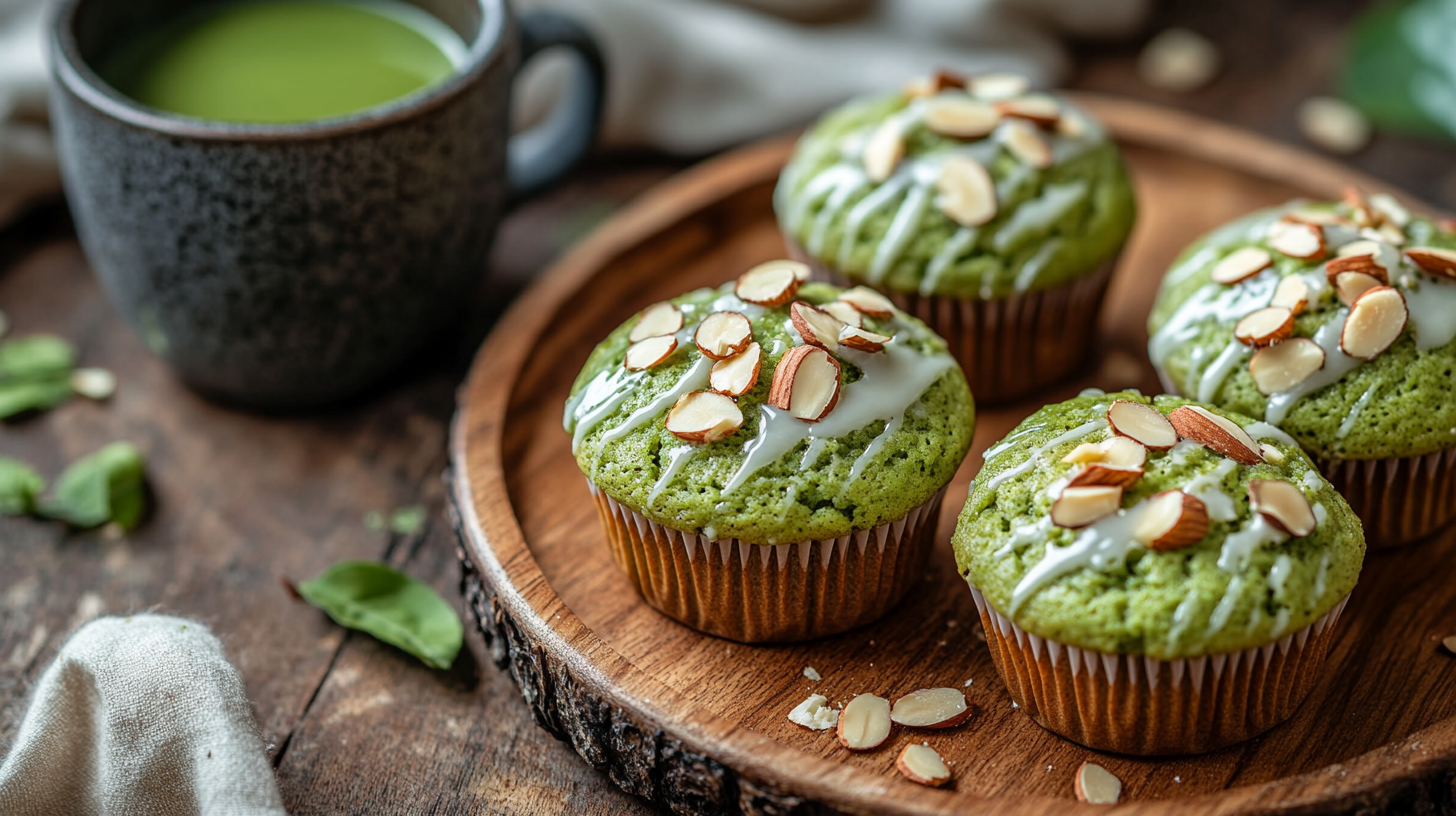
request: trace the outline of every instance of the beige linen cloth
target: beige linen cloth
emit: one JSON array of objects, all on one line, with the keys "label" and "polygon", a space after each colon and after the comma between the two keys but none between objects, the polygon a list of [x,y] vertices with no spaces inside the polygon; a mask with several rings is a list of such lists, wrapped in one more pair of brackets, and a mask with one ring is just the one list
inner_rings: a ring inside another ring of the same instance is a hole
[{"label": "beige linen cloth", "polygon": [[0,771],[0,814],[7,816],[190,816],[286,816],[272,769],[237,672],[227,659],[220,641],[202,624],[175,617],[148,614],[97,619],[75,632],[35,687],[30,707]]}]

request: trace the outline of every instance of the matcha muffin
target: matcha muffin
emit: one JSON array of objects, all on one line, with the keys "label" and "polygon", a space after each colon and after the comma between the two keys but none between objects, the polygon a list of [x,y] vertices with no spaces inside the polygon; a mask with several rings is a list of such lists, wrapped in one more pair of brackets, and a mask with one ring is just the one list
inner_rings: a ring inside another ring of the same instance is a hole
[{"label": "matcha muffin", "polygon": [[1247,739],[1289,717],[1316,682],[1336,621],[1360,573],[1365,547],[1359,520],[1292,439],[1271,425],[1174,397],[1088,391],[1077,398],[1041,409],[990,450],[959,519],[953,543],[959,569],[973,591],[993,658],[1014,700],[1042,726],[1095,749],[1145,755],[1201,752]]},{"label": "matcha muffin", "polygon": [[1135,220],[1134,194],[1119,152],[1101,125],[1065,100],[1029,90],[1020,77],[989,75],[967,80],[942,73],[895,94],[856,100],[828,114],[807,132],[781,176],[774,199],[779,224],[792,253],[808,261],[819,276],[840,284],[865,284],[881,292],[944,336],[965,370],[978,401],[1002,401],[1024,395],[1078,370],[1090,349],[1098,313],[1116,258]]},{"label": "matcha muffin", "polygon": [[809,268],[795,261],[771,261],[716,289],[703,289],[649,307],[617,329],[593,351],[573,386],[564,417],[577,461],[590,484],[615,558],[650,605],[698,630],[746,642],[801,640],[839,632],[871,621],[892,607],[920,574],[935,532],[943,492],[969,449],[975,410],[964,376],[939,337],[873,291],[807,283]]},{"label": "matcha muffin", "polygon": [[1420,539],[1448,522],[1456,510],[1456,359],[1456,233],[1426,218],[1414,217],[1389,195],[1364,196],[1352,191],[1339,203],[1296,202],[1255,213],[1220,228],[1191,246],[1166,275],[1150,318],[1150,355],[1168,390],[1274,423],[1296,438],[1360,516],[1372,549]]}]

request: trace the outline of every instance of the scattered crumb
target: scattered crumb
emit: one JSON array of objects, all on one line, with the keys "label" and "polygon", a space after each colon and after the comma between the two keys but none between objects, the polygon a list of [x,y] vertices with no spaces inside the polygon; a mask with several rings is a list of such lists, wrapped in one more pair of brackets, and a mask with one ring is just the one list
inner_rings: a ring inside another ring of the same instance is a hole
[{"label": "scattered crumb", "polygon": [[803,670],[803,676],[812,681],[818,682],[823,678],[816,669],[812,667],[805,667]]},{"label": "scattered crumb", "polygon": [[969,679],[963,684],[963,688],[968,687],[972,685],[974,681],[972,677],[971,679]]},{"label": "scattered crumb", "polygon": [[80,395],[93,400],[102,401],[108,399],[116,392],[117,380],[114,374],[110,370],[99,368],[80,368],[74,370],[70,376],[72,388]]},{"label": "scattered crumb", "polygon": [[1444,638],[1441,642],[1442,645],[1449,654],[1456,655],[1456,635],[1452,635]]},{"label": "scattered crumb", "polygon": [[827,730],[835,727],[838,721],[839,712],[829,706],[826,698],[819,694],[813,694],[792,710],[788,715],[788,719],[796,724],[812,730]]},{"label": "scattered crumb", "polygon": [[1194,91],[1208,84],[1218,73],[1221,62],[1220,52],[1211,40],[1195,32],[1181,28],[1170,28],[1153,37],[1142,50],[1137,63],[1137,70],[1142,80],[1152,87],[1181,93]]},{"label": "scattered crumb", "polygon": [[1015,709],[1019,709],[1019,704],[1013,700],[1012,704],[1012,708]]},{"label": "scattered crumb", "polygon": [[947,640],[942,640],[938,642],[938,646],[943,647],[947,644]]},{"label": "scattered crumb", "polygon": [[947,627],[952,629],[958,627],[958,620],[952,619],[947,621]]},{"label": "scattered crumb", "polygon": [[1054,766],[1050,764],[1046,766],[1046,770],[1047,772],[1051,772],[1052,771]]},{"label": "scattered crumb", "polygon": [[1181,785],[1182,779],[1181,781],[1181,776],[1175,776],[1174,778],[1174,782],[1176,783],[1180,783]]},{"label": "scattered crumb", "polygon": [[1371,124],[1360,110],[1340,99],[1332,97],[1316,96],[1306,100],[1297,108],[1297,119],[1302,134],[1315,145],[1328,151],[1341,154],[1353,154],[1366,146],[1371,139]]}]

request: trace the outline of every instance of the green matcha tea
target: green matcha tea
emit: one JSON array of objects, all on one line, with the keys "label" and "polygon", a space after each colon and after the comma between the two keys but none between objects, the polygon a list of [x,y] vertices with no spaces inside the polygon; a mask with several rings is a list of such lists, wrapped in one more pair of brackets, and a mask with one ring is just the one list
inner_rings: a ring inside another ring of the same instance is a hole
[{"label": "green matcha tea", "polygon": [[204,5],[117,49],[103,64],[101,74],[120,91],[150,107],[198,118],[237,122],[272,123],[298,122],[344,115],[394,100],[447,78],[464,60],[467,46],[452,29],[419,8],[397,0],[245,0]]}]

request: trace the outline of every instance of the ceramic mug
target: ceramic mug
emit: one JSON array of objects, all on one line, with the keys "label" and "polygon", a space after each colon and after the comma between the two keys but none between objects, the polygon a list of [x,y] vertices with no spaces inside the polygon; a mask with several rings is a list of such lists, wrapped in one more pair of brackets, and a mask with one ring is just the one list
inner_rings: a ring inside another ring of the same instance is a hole
[{"label": "ceramic mug", "polygon": [[[396,367],[457,311],[482,271],[506,202],[539,190],[569,170],[591,145],[601,118],[605,72],[599,50],[585,29],[561,15],[536,11],[516,18],[504,0],[411,0],[462,35],[469,58],[444,82],[356,114],[293,124],[244,124],[199,120],[146,107],[111,88],[93,68],[113,47],[150,30],[194,3],[189,0],[62,0],[54,19],[52,111],[65,187],[81,243],[111,300],[148,345],[197,390],[228,402],[267,409],[324,404],[357,393]],[[511,85],[520,66],[540,51],[559,46],[573,51],[575,71],[555,109],[541,124],[512,138],[509,127]]]}]

